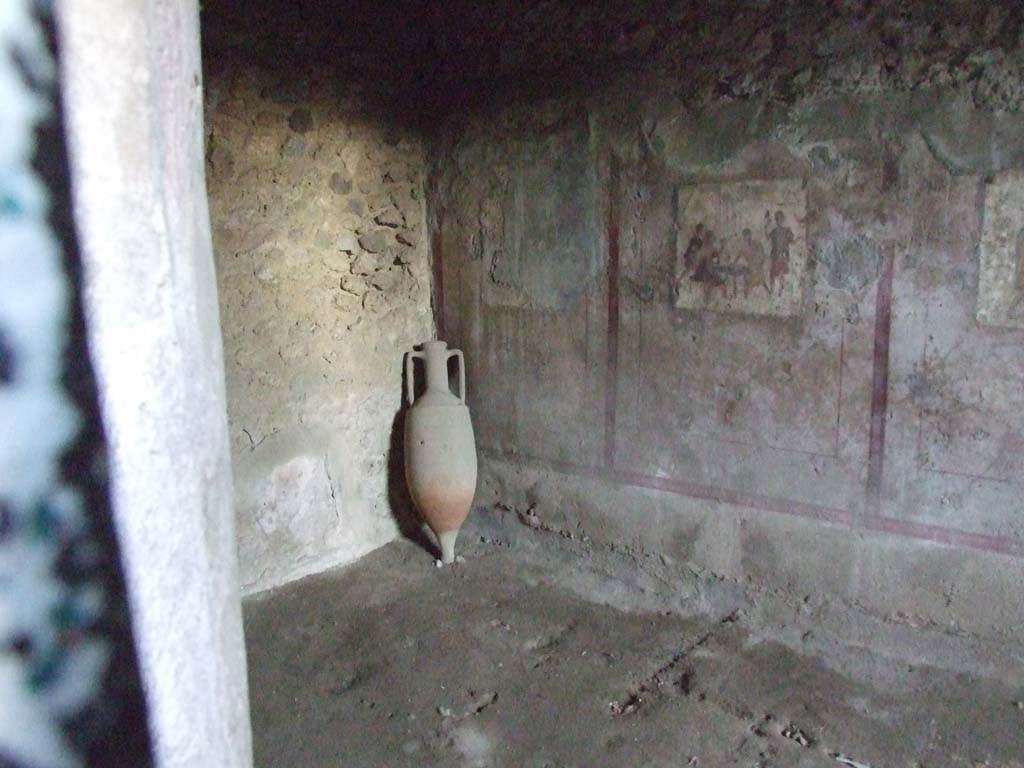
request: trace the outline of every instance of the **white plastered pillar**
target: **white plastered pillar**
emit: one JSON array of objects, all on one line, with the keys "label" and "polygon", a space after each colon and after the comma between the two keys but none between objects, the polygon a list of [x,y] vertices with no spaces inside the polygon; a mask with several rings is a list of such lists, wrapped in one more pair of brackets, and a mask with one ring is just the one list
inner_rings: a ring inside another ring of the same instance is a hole
[{"label": "white plastered pillar", "polygon": [[125,563],[131,612],[159,767],[248,768],[252,761],[244,648],[239,598],[221,338],[204,175],[203,124],[198,12],[195,0],[57,0],[63,90],[72,169],[75,216],[83,256],[88,333],[110,447],[115,522]]}]

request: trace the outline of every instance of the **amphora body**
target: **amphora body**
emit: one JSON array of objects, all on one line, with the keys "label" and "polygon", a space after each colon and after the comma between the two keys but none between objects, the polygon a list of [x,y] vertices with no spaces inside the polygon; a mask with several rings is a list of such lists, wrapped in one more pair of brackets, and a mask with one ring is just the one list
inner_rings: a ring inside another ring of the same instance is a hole
[{"label": "amphora body", "polygon": [[[408,352],[405,363],[407,396],[411,405],[405,417],[405,464],[406,478],[412,499],[424,520],[438,538],[444,564],[455,560],[454,548],[459,529],[469,513],[475,492],[477,477],[477,459],[470,415],[465,400],[465,365],[461,350],[449,350],[443,340],[424,343],[422,351]],[[426,391],[414,401],[414,359],[424,359],[426,374]],[[454,356],[459,360],[459,393],[456,397],[451,391],[448,381],[448,360]]]}]

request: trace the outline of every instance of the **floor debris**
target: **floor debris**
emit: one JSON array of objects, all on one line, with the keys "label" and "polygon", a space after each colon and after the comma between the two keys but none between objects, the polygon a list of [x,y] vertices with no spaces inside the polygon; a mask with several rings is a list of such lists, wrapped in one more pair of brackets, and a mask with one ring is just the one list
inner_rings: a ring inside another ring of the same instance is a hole
[{"label": "floor debris", "polygon": [[791,724],[781,730],[782,736],[795,742],[802,747],[806,748],[810,747],[813,743],[800,729]]},{"label": "floor debris", "polygon": [[838,753],[831,755],[838,762],[850,768],[872,768],[871,765],[857,761]]}]

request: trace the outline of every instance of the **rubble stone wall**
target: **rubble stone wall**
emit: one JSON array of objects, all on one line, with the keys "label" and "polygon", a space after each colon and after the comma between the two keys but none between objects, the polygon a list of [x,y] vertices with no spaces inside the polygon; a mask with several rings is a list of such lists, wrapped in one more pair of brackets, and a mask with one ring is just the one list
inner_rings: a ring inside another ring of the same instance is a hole
[{"label": "rubble stone wall", "polygon": [[390,498],[396,481],[392,441],[400,438],[401,369],[403,352],[434,336],[425,227],[425,150],[420,137],[369,106],[361,85],[366,73],[326,69],[293,57],[287,46],[302,43],[268,17],[262,29],[274,31],[271,39],[262,38],[257,20],[246,26],[228,19],[208,23],[206,68],[207,177],[224,338],[228,403],[243,589],[254,592],[350,560],[392,539],[401,527]]}]

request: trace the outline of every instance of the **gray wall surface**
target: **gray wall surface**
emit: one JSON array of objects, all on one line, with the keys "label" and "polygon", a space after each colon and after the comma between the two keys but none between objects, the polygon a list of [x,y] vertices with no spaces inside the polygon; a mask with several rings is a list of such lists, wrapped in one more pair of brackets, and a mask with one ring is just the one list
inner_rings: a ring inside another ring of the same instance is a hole
[{"label": "gray wall surface", "polygon": [[[992,635],[1018,630],[1024,613],[1024,386],[1024,149],[1021,21],[1017,12],[995,6],[984,14],[963,3],[904,14],[866,11],[856,3],[793,7],[771,2],[736,14],[680,16],[660,27],[622,38],[624,61],[572,87],[516,80],[472,115],[449,119],[438,149],[429,197],[443,336],[467,351],[470,396],[482,458],[481,507],[510,510],[563,533],[690,562],[718,575],[802,594],[831,594],[897,619]],[[571,58],[572,35],[547,47],[520,41],[501,61]],[[698,232],[712,230],[715,238],[704,269],[686,253]],[[782,274],[770,279],[773,242]]]}]

